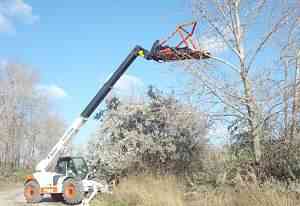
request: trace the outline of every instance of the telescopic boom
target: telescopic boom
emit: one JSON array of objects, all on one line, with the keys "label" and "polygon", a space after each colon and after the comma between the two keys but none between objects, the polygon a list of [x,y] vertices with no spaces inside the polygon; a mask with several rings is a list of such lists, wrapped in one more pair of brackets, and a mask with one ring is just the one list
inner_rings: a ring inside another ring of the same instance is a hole
[{"label": "telescopic boom", "polygon": [[46,158],[39,162],[36,167],[36,171],[46,171],[49,167],[52,162],[57,156],[61,151],[63,151],[66,146],[72,137],[76,135],[79,130],[84,124],[111,90],[116,83],[138,56],[144,57],[148,60],[152,60],[150,53],[146,50],[140,46],[136,46],[129,54],[117,69],[112,75],[105,83],[95,96],[89,103],[85,108],[80,115],[71,125],[48,154]]},{"label": "telescopic boom", "polygon": [[[70,139],[75,135],[88,119],[111,90],[116,83],[138,56],[141,56],[148,60],[153,60],[159,62],[181,61],[186,60],[196,60],[207,59],[211,57],[211,54],[207,51],[197,48],[197,44],[193,41],[192,36],[195,30],[196,22],[191,22],[193,23],[180,25],[176,27],[176,31],[171,34],[166,40],[160,41],[159,40],[155,41],[150,51],[145,49],[140,46],[135,46],[133,50],[129,54],[109,79],[105,83],[95,96],[84,109],[79,116],[66,131],[55,146],[51,150],[45,159],[39,162],[36,167],[36,171],[46,172],[52,162],[57,156],[66,146]],[[175,46],[170,46],[165,43],[170,40],[177,32],[182,40],[180,43]],[[188,31],[186,27],[189,27],[192,26],[192,30]]]}]

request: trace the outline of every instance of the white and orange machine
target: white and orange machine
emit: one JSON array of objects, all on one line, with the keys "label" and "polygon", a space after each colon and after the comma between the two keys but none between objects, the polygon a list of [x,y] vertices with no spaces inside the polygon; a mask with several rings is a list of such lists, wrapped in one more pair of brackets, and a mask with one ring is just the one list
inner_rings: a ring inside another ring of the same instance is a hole
[{"label": "white and orange machine", "polygon": [[[102,184],[90,179],[90,174],[88,171],[88,167],[85,161],[82,157],[59,157],[64,150],[68,143],[76,134],[85,123],[98,106],[104,99],[119,79],[138,56],[143,57],[148,60],[153,60],[159,62],[178,61],[190,59],[205,59],[210,57],[209,52],[203,51],[196,47],[192,39],[192,34],[194,33],[196,22],[192,22],[194,23],[181,25],[176,27],[176,31],[171,34],[171,37],[178,33],[182,41],[174,47],[167,46],[165,42],[171,38],[163,41],[155,41],[150,51],[138,46],[135,47],[117,69],[105,83],[95,96],[89,103],[79,116],[66,131],[49,153],[46,158],[39,162],[35,169],[35,173],[26,177],[24,192],[24,196],[28,203],[36,203],[40,202],[45,194],[50,194],[53,199],[59,201],[63,201],[67,204],[75,205],[76,204],[88,205],[89,201],[95,196],[98,191],[103,192],[108,192],[108,188],[107,184]],[[58,158],[54,171],[50,171],[50,166]],[[186,26],[192,26],[192,31],[188,32]],[[184,43],[184,47],[180,46]]]}]

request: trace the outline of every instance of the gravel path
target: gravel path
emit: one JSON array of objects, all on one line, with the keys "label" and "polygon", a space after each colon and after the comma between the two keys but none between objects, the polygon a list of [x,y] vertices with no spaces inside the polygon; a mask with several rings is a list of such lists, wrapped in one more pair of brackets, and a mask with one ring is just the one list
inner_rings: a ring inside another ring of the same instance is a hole
[{"label": "gravel path", "polygon": [[63,206],[63,204],[61,203],[57,203],[51,202],[51,199],[46,197],[47,198],[44,198],[42,202],[38,204],[27,204],[23,196],[23,187],[22,185],[18,185],[13,188],[11,188],[5,191],[5,190],[0,191],[0,206]]}]

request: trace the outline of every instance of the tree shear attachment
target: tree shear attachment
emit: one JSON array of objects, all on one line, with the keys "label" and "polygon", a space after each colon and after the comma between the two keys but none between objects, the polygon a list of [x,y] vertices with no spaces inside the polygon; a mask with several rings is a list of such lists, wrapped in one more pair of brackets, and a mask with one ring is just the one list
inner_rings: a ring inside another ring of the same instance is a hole
[{"label": "tree shear attachment", "polygon": [[[189,60],[194,59],[198,60],[203,59],[207,59],[211,56],[210,52],[201,49],[197,41],[194,40],[193,37],[197,23],[198,22],[190,22],[192,23],[182,24],[177,26],[175,31],[170,34],[166,39],[162,40],[156,40],[153,45],[152,48],[146,57],[148,59],[152,59],[159,62],[165,62],[185,60]],[[181,41],[174,46],[171,46],[167,44],[170,40],[176,37],[178,35],[180,40]]]}]

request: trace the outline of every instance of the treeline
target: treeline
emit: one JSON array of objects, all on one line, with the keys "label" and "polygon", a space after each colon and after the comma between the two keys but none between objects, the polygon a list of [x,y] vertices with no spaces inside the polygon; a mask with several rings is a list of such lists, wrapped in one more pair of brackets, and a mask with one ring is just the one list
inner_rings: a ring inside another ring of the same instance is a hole
[{"label": "treeline", "polygon": [[45,91],[39,90],[39,78],[38,74],[25,65],[13,63],[7,63],[0,66],[0,168],[2,171],[19,168],[30,168],[39,160],[45,156],[53,144],[54,144],[64,128],[64,123],[60,117],[51,109],[51,102]]}]

